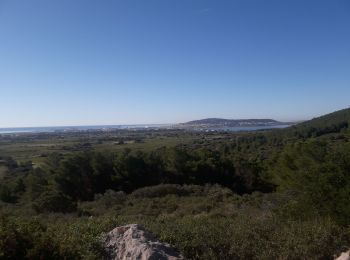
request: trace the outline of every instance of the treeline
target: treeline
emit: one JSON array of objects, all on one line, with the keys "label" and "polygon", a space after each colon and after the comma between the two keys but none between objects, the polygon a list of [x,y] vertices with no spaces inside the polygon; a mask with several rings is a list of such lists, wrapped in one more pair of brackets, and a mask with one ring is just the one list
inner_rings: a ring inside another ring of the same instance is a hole
[{"label": "treeline", "polygon": [[[0,184],[0,199],[6,202],[31,201],[36,211],[56,211],[67,212],[75,210],[75,202],[93,200],[96,194],[102,194],[107,190],[123,191],[129,193],[139,188],[161,184],[194,184],[198,185],[213,184],[219,184],[230,189],[237,194],[243,194],[255,191],[269,192],[273,189],[272,185],[262,179],[262,167],[258,161],[244,159],[240,156],[235,156],[229,153],[225,155],[219,151],[204,149],[191,150],[183,148],[163,148],[154,151],[146,152],[125,150],[119,153],[105,152],[87,152],[75,153],[65,158],[58,154],[52,154],[46,159],[46,163],[42,167],[34,169],[28,169],[20,174],[13,175]],[[14,174],[10,171],[9,175]]]}]

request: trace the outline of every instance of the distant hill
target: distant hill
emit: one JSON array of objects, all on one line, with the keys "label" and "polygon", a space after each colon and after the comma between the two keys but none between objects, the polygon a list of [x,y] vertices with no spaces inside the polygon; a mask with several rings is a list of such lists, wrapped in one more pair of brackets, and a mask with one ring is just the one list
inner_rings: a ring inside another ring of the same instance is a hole
[{"label": "distant hill", "polygon": [[189,126],[198,127],[246,127],[253,126],[251,127],[262,126],[273,126],[285,124],[289,124],[288,123],[284,123],[271,119],[233,119],[211,118],[205,118],[207,119],[196,120],[183,123],[180,125],[191,127]]},{"label": "distant hill", "polygon": [[332,133],[340,133],[340,132],[350,128],[350,108],[346,108],[341,110],[312,119],[298,124],[285,122],[281,122],[271,119],[233,119],[211,118],[191,121],[177,125],[186,128],[199,128],[204,129],[226,127],[254,127],[267,126],[290,125],[291,126],[282,130],[277,130],[284,136],[293,136],[303,138],[315,137]]}]

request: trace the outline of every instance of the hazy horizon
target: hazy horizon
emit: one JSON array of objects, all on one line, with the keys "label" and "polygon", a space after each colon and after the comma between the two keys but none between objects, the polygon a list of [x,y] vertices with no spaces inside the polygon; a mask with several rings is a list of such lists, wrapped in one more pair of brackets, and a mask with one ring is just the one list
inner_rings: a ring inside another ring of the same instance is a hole
[{"label": "hazy horizon", "polygon": [[324,0],[212,1],[204,0],[182,1],[112,1],[78,0],[46,1],[0,0],[0,127],[84,126],[90,125],[172,124],[213,117],[233,119],[248,118],[271,118],[282,122],[306,120],[349,107],[350,81],[350,2],[345,0],[328,1]]},{"label": "hazy horizon", "polygon": [[174,122],[167,122],[145,123],[135,123],[127,124],[119,123],[121,124],[116,123],[112,124],[109,123],[105,124],[90,124],[68,125],[45,125],[13,126],[0,126],[0,129],[31,128],[40,128],[61,127],[86,127],[91,126],[95,127],[102,126],[100,127],[107,126],[105,127],[112,126],[144,126],[151,125],[149,126],[155,125],[153,126],[160,125],[174,125],[188,122],[198,120],[212,118],[224,119],[235,120],[241,120],[262,119],[270,119],[275,120],[282,123],[296,123],[305,121],[313,119],[314,117],[308,119],[300,120],[289,120],[291,121],[284,120],[284,121],[266,117],[256,118],[234,118],[214,117],[205,117],[201,118],[198,118],[184,121]]}]

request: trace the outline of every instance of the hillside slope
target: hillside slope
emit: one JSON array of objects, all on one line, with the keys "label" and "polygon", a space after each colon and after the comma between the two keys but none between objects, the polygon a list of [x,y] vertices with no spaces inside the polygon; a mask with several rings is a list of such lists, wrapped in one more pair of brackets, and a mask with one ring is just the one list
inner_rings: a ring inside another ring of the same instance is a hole
[{"label": "hillside slope", "polygon": [[292,134],[295,136],[308,138],[309,137],[315,137],[320,136],[326,134],[334,133],[338,133],[345,130],[349,128],[350,124],[350,108],[346,108],[341,110],[312,119],[290,127],[283,130],[287,133]]}]

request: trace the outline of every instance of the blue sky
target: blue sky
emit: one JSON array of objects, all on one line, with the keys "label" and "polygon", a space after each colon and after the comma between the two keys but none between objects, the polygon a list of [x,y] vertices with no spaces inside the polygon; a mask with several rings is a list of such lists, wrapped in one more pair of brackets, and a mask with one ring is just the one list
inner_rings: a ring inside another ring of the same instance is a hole
[{"label": "blue sky", "polygon": [[306,119],[350,106],[350,0],[340,0],[181,0],[0,0],[0,127],[148,123],[170,123],[210,117],[237,118],[272,118],[285,121]]}]

